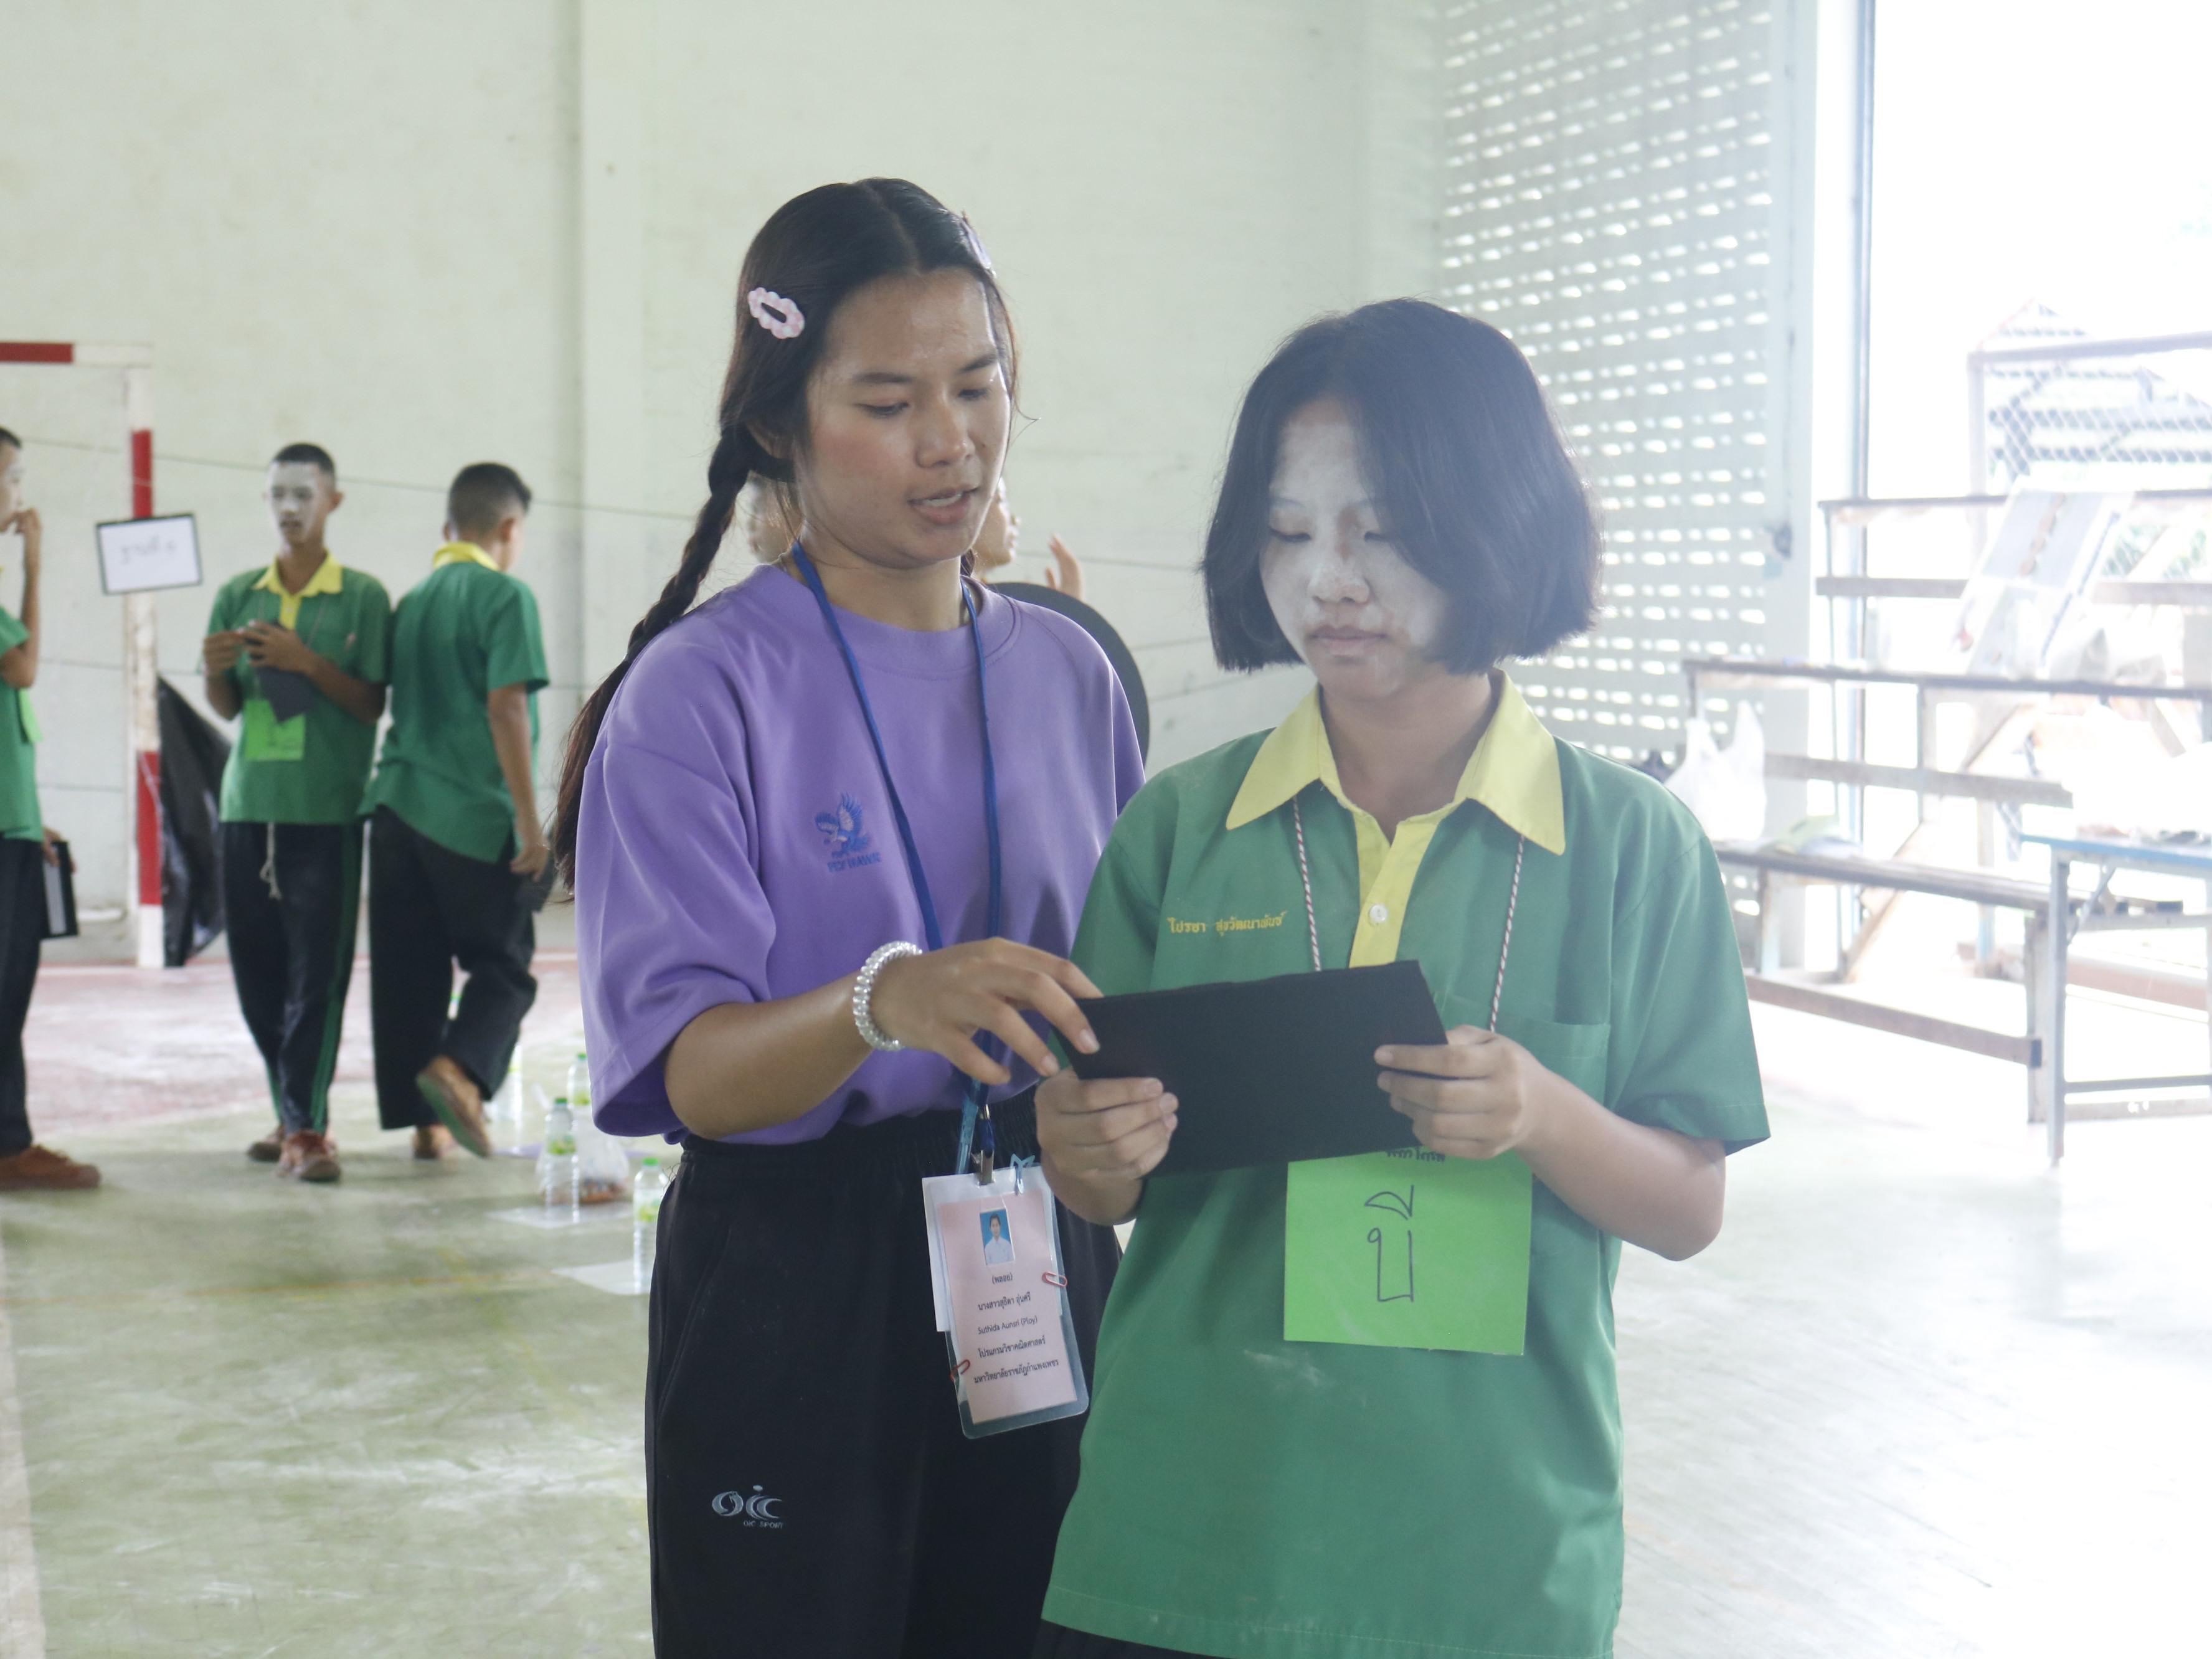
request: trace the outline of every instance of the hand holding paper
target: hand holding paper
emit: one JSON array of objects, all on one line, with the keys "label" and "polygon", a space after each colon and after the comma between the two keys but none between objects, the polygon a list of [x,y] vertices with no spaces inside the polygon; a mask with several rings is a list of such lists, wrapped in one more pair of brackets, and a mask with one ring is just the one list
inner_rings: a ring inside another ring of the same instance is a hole
[{"label": "hand holding paper", "polygon": [[976,1044],[979,1035],[994,1036],[1043,1078],[1059,1072],[1060,1064],[1024,1017],[1031,1011],[1041,1015],[1079,1052],[1094,1051],[1097,1043],[1075,999],[1098,995],[1097,988],[1074,964],[1032,947],[995,938],[952,945],[893,961],[884,967],[876,981],[871,1012],[878,1029],[909,1047],[937,1053],[969,1077],[996,1086],[1011,1081],[1013,1073]]},{"label": "hand holding paper", "polygon": [[1160,1175],[1258,1166],[1411,1146],[1413,1133],[1376,1088],[1373,1057],[1378,1044],[1442,1044],[1445,1034],[1419,963],[1408,960],[1376,966],[1135,993],[1083,1004],[1099,1040],[1097,1053],[1076,1053],[1073,1069],[1085,1079],[1156,1079],[1176,1100],[1179,1127],[1153,1169]]},{"label": "hand holding paper", "polygon": [[1387,1046],[1376,1051],[1376,1063],[1384,1068],[1377,1080],[1395,1109],[1410,1120],[1421,1145],[1452,1158],[1488,1159],[1522,1146],[1540,1132],[1551,1097],[1544,1085],[1559,1080],[1517,1043],[1495,1033],[1469,1025],[1452,1030],[1443,1046]]},{"label": "hand holding paper", "polygon": [[1036,1099],[1038,1144],[1061,1199],[1084,1218],[1099,1224],[1115,1224],[1126,1218],[1136,1206],[1142,1180],[1157,1167],[1168,1151],[1177,1124],[1177,1100],[1155,1079],[1119,1079],[1085,1081],[1070,1071],[1048,1079],[1039,1088]]},{"label": "hand holding paper", "polygon": [[319,659],[295,631],[268,621],[250,622],[241,632],[246,652],[258,669],[273,669],[304,674]]}]

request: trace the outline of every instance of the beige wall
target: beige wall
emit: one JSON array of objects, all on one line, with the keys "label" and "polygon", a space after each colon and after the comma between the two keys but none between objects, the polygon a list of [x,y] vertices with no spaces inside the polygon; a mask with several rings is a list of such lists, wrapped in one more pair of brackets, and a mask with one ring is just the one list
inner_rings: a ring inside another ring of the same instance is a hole
[{"label": "beige wall", "polygon": [[[255,0],[165,7],[80,0],[20,10],[9,26],[8,144],[0,149],[0,337],[150,342],[155,347],[159,506],[199,514],[211,582],[269,554],[258,497],[261,463],[283,441],[307,437],[334,450],[349,495],[331,532],[337,553],[404,589],[436,539],[443,482],[466,460],[507,459],[542,492],[526,574],[541,596],[556,685],[545,702],[548,762],[585,678],[603,672],[671,564],[699,498],[742,249],[764,214],[799,188],[873,172],[909,176],[973,216],[1006,283],[1024,343],[1026,411],[1008,478],[1032,553],[1057,532],[1093,560],[1093,596],[1136,647],[1155,702],[1156,760],[1175,760],[1274,717],[1297,689],[1287,675],[1224,684],[1211,665],[1190,575],[1237,396],[1275,339],[1316,311],[1425,285],[1430,267],[1428,30],[1419,6],[1364,0],[1141,0],[1103,9],[974,0],[930,9],[875,0],[776,6],[684,0],[477,0],[303,9]],[[89,526],[125,510],[115,386],[96,372],[0,368],[0,422],[23,431],[52,550],[41,778],[49,817],[79,843],[88,905],[120,897],[124,814],[118,605],[98,593]],[[163,671],[196,696],[195,655],[210,592],[161,600]]]}]

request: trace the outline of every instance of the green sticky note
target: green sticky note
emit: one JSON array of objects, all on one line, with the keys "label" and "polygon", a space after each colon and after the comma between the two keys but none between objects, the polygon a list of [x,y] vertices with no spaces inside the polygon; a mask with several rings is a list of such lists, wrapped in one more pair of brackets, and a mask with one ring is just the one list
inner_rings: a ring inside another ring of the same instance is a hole
[{"label": "green sticky note", "polygon": [[304,714],[286,720],[278,720],[268,699],[255,697],[246,702],[242,751],[247,761],[300,761],[305,753],[307,718]]},{"label": "green sticky note", "polygon": [[1532,1177],[1527,1164],[1512,1154],[1486,1161],[1449,1158],[1422,1149],[1290,1164],[1285,1229],[1285,1340],[1516,1355],[1523,1351],[1529,1283]]}]

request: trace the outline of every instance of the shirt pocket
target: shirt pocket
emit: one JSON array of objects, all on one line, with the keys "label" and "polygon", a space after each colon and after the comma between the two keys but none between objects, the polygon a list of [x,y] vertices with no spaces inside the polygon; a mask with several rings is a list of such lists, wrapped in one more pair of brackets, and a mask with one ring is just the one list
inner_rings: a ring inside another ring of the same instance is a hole
[{"label": "shirt pocket", "polygon": [[1499,1033],[1521,1045],[1551,1071],[1603,1103],[1607,1080],[1610,1028],[1608,1023],[1572,1024],[1546,1020],[1507,1011],[1500,1014]]},{"label": "shirt pocket", "polygon": [[[1570,1081],[1602,1103],[1609,1056],[1609,1023],[1575,1024],[1540,1018],[1505,1009],[1498,1015],[1498,1033],[1522,1046],[1547,1069]],[[1465,1025],[1487,1029],[1490,1019],[1490,1004],[1449,992],[1441,1000],[1441,1014],[1448,1029]]]}]

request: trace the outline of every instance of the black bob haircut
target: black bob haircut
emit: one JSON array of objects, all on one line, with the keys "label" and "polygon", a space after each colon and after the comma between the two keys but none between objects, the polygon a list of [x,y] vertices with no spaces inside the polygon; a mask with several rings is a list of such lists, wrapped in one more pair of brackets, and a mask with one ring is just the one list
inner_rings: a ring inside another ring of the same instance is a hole
[{"label": "black bob haircut", "polygon": [[456,533],[465,538],[493,532],[510,513],[528,514],[533,499],[529,488],[514,469],[500,463],[481,462],[465,466],[455,477],[447,493],[447,517]]},{"label": "black bob haircut", "polygon": [[284,446],[271,458],[270,465],[290,464],[312,464],[320,470],[332,486],[336,485],[337,475],[333,458],[320,446],[306,442],[295,442]]},{"label": "black bob haircut", "polygon": [[1317,319],[1289,337],[1255,380],[1241,408],[1201,564],[1215,655],[1224,669],[1249,671],[1299,659],[1275,620],[1262,586],[1262,558],[1269,544],[1270,495],[1285,423],[1312,402],[1334,398],[1346,406],[1361,442],[1364,471],[1382,526],[1404,558],[1450,599],[1453,614],[1438,642],[1441,663],[1453,673],[1484,672],[1504,659],[1538,657],[1590,627],[1598,608],[1599,534],[1587,493],[1533,373],[1517,349],[1494,327],[1425,301],[1402,298]]}]

